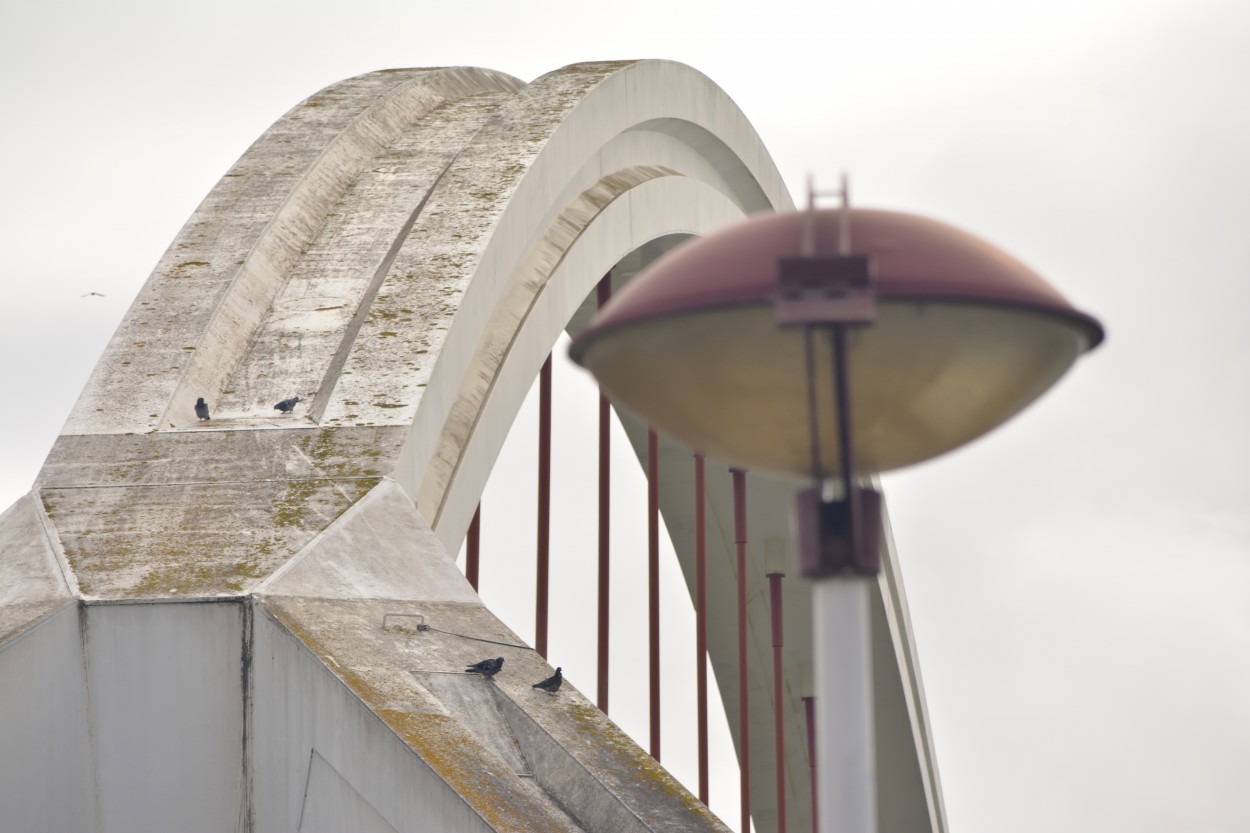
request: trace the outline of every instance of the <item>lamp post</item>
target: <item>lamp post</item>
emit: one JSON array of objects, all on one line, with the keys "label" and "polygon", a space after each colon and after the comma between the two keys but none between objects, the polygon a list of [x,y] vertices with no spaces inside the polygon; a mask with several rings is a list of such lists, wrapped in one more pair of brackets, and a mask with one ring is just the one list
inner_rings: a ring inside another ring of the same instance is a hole
[{"label": "lamp post", "polygon": [[812,477],[812,486],[796,495],[795,526],[800,572],[812,582],[821,831],[869,833],[877,828],[868,594],[879,570],[880,495],[863,484],[862,477],[929,459],[984,434],[1027,406],[1104,337],[1102,328],[1016,259],[953,227],[915,215],[849,208],[844,184],[842,207],[807,211],[756,216],[673,250],[641,272],[572,343],[571,357],[591,371],[613,399],[690,446],[753,470]]}]

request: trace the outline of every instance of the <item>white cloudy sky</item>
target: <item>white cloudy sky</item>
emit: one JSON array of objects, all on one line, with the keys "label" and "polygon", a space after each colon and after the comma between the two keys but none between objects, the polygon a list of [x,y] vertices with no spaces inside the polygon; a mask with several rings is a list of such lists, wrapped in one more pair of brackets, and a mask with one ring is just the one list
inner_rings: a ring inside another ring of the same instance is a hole
[{"label": "white cloudy sky", "polygon": [[167,243],[224,171],[270,123],[306,95],[345,77],[385,67],[464,64],[497,68],[527,80],[576,60],[659,56],[689,63],[716,80],[752,119],[796,195],[809,171],[824,185],[849,169],[858,203],[931,214],[987,238],[1029,263],[1108,327],[1109,340],[1021,418],[962,451],[885,480],[912,608],[951,827],[962,833],[1051,830],[1148,833],[1220,833],[1250,829],[1250,366],[1250,93],[1250,5],[1232,0],[1099,0],[1034,2],[903,0],[752,4],[644,0],[601,7],[585,2],[461,3],[218,0],[212,3],[0,0],[0,391],[0,507],[26,491],[98,355]]}]

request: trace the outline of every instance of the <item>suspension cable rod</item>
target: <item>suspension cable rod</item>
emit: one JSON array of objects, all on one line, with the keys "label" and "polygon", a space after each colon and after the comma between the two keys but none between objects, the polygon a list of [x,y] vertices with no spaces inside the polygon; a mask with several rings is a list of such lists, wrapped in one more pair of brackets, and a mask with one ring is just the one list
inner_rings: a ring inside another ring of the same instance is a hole
[{"label": "suspension cable rod", "polygon": [[738,669],[738,691],[740,797],[741,831],[750,831],[750,759],[748,655],[747,649],[748,627],[746,602],[747,594],[747,534],[745,469],[731,468],[733,491],[734,521],[736,550]]},{"label": "suspension cable rod", "polygon": [[480,511],[481,507],[479,501],[468,530],[466,545],[466,565],[465,570],[466,578],[476,592],[479,588],[480,525]]},{"label": "suspension cable rod", "polygon": [[648,601],[649,647],[650,753],[658,763],[661,753],[660,640],[659,545],[659,466],[658,435],[655,429],[649,427],[648,434]]},{"label": "suspension cable rod", "polygon": [[707,632],[706,543],[705,478],[705,459],[703,454],[696,452],[694,456],[695,468],[695,524],[696,558],[696,678],[699,798],[706,805],[708,801],[708,730],[707,707]]},{"label": "suspension cable rod", "polygon": [[782,579],[784,575],[777,566],[769,565],[772,569],[768,570],[773,656],[775,767],[777,814],[777,833],[786,833],[785,752],[784,721],[784,651]]},{"label": "suspension cable rod", "polygon": [[[598,517],[598,639],[597,706],[607,715],[609,700],[609,644],[610,559],[609,548],[610,508],[610,401],[601,388],[599,404],[599,494]],[[597,284],[597,306],[601,309],[610,299],[612,288],[610,271]]]},{"label": "suspension cable rod", "polygon": [[536,579],[536,650],[545,659],[548,653],[549,562],[550,554],[551,439],[552,403],[552,358],[549,354],[541,369],[540,376],[538,464],[538,481]]}]

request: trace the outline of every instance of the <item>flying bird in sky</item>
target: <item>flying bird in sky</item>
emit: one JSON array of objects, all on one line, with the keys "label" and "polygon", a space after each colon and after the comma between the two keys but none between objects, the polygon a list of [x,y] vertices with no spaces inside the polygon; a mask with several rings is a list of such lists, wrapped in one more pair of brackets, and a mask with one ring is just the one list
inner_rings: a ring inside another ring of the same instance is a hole
[{"label": "flying bird in sky", "polygon": [[82,297],[106,297],[103,293],[92,291],[79,296]]},{"label": "flying bird in sky", "polygon": [[203,397],[199,397],[196,401],[195,406],[195,412],[200,421],[206,421],[210,420],[209,408]]},{"label": "flying bird in sky", "polygon": [[487,678],[492,677],[500,671],[504,662],[504,658],[500,657],[493,659],[485,659],[465,669],[466,673],[475,673]]},{"label": "flying bird in sky", "polygon": [[273,408],[285,414],[293,411],[296,405],[300,400],[299,396],[288,398],[277,403]]},{"label": "flying bird in sky", "polygon": [[545,691],[550,695],[554,695],[559,689],[562,683],[562,668],[558,667],[554,675],[535,684],[531,687]]}]

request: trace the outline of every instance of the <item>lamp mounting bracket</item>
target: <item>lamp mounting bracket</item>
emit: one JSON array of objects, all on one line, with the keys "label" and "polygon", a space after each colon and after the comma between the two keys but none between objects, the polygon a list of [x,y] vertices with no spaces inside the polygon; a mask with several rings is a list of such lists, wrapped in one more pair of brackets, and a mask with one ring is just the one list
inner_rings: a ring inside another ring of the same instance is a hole
[{"label": "lamp mounting bracket", "polygon": [[876,302],[871,259],[865,255],[836,255],[832,256],[783,257],[778,260],[778,278],[774,305],[778,325],[853,324],[868,324],[874,319]]}]

